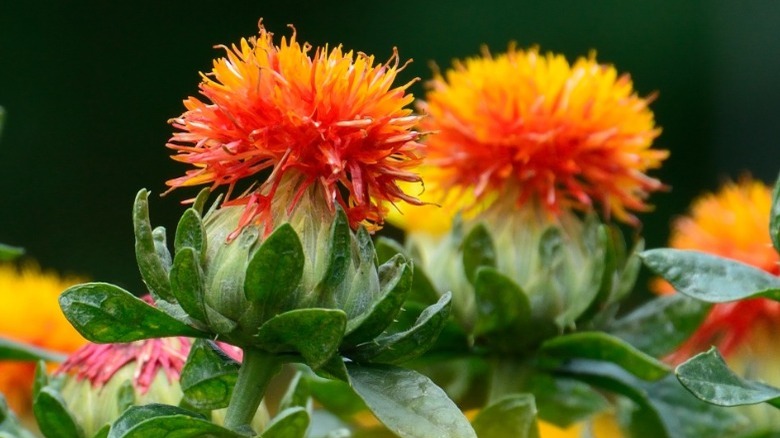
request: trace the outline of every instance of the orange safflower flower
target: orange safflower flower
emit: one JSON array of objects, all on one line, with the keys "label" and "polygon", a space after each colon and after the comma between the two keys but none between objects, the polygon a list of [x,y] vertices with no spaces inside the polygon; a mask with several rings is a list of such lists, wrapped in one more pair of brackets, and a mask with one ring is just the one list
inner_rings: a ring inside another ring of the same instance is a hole
[{"label": "orange safflower flower", "polygon": [[[66,288],[83,280],[75,278],[62,278],[50,272],[43,272],[36,265],[26,265],[21,268],[8,264],[1,264],[0,269],[0,300],[3,304],[0,308],[0,337],[2,337],[58,352],[67,353],[73,352],[86,342],[65,318],[59,307],[58,296]],[[31,406],[31,397],[35,366],[35,362],[0,361],[0,392],[4,394],[13,410],[21,415],[29,413]]]},{"label": "orange safflower flower", "polygon": [[[266,180],[227,204],[246,204],[240,226],[270,220],[270,203],[280,192],[288,198],[287,207],[291,212],[306,189],[316,185],[322,189],[325,202],[332,211],[337,202],[344,208],[353,226],[360,223],[375,227],[381,226],[389,204],[403,200],[415,204],[421,202],[402,191],[396,183],[420,181],[419,177],[409,170],[421,161],[420,133],[413,129],[420,119],[407,106],[414,98],[405,91],[415,80],[394,88],[395,77],[403,68],[395,51],[386,63],[376,64],[373,56],[326,46],[314,49],[307,43],[299,43],[294,29],[289,39],[282,37],[279,45],[274,44],[273,35],[260,25],[259,35],[226,49],[226,57],[214,60],[212,72],[203,75],[199,89],[206,101],[190,96],[184,103],[187,111],[170,122],[181,131],[174,134],[167,146],[176,152],[172,159],[194,165],[185,175],[166,182],[172,188],[211,183],[212,189],[227,184],[229,197],[237,182],[266,170],[272,170]],[[283,180],[294,182],[278,191]]]},{"label": "orange safflower flower", "polygon": [[[780,257],[773,247],[768,233],[771,204],[771,189],[763,183],[745,177],[740,182],[725,184],[717,193],[705,195],[693,202],[689,215],[678,219],[674,222],[670,244],[671,248],[697,250],[747,263],[776,275],[780,274]],[[714,344],[727,357],[750,338],[757,327],[764,324],[777,326],[780,321],[780,303],[767,299],[759,298],[728,303],[716,304],[693,336],[670,357],[671,362],[680,362]],[[661,281],[656,288],[661,293],[673,293],[671,285]]]},{"label": "orange safflower flower", "polygon": [[604,215],[637,225],[639,220],[629,212],[649,209],[644,201],[650,192],[661,189],[664,185],[643,173],[650,169],[657,168],[668,155],[668,151],[651,149],[652,142],[660,134],[648,105],[652,97],[644,99],[637,96],[628,75],[619,75],[614,67],[596,63],[594,56],[578,59],[571,66],[563,56],[550,53],[541,55],[536,47],[525,51],[510,46],[506,54],[493,56],[485,50],[483,56],[455,62],[454,67],[443,75],[437,73],[420,108],[429,114],[421,123],[423,130],[438,133],[426,139],[428,163],[441,169],[429,181],[445,190],[453,189],[472,194],[478,201],[501,202],[512,200],[519,205],[531,200],[545,206],[548,211],[557,213],[561,208],[587,210],[598,202]]}]

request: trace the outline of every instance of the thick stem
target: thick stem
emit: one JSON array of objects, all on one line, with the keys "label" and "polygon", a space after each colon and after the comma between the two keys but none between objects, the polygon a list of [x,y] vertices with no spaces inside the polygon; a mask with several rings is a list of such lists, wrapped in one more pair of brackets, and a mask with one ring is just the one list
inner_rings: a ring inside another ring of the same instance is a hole
[{"label": "thick stem", "polygon": [[281,369],[281,363],[274,355],[258,350],[248,348],[244,350],[243,360],[227,411],[225,419],[225,426],[232,430],[238,431],[248,426],[254,417],[263,398],[270,379]]}]

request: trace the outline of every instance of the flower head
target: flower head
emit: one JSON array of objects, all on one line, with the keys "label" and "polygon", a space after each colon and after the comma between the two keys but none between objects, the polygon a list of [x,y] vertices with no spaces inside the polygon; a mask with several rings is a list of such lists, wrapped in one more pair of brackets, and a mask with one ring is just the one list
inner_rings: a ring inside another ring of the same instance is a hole
[{"label": "flower head", "polygon": [[[275,46],[272,35],[261,26],[259,35],[226,49],[226,57],[215,59],[210,74],[202,74],[200,92],[207,100],[191,97],[184,101],[187,111],[170,122],[181,131],[173,134],[168,146],[176,152],[173,159],[194,165],[185,175],[166,182],[173,188],[203,184],[229,186],[228,199],[237,182],[246,178],[260,178],[260,172],[271,170],[268,179],[228,203],[247,205],[240,226],[270,219],[270,203],[281,193],[288,201],[287,209],[292,210],[303,192],[311,186],[319,186],[330,210],[338,203],[345,209],[352,224],[381,225],[387,209],[385,204],[401,201],[420,203],[398,188],[398,181],[419,181],[419,177],[409,170],[421,160],[419,133],[413,129],[419,118],[406,107],[414,98],[405,91],[414,81],[393,88],[395,77],[403,69],[396,51],[385,64],[376,64],[373,56],[325,46],[314,50],[308,43],[299,43],[294,32]],[[291,186],[278,189],[283,180],[294,181]]]},{"label": "flower head", "polygon": [[589,209],[598,202],[604,214],[635,225],[638,221],[630,212],[646,210],[645,198],[652,192],[663,187],[659,181],[644,174],[649,169],[657,168],[668,155],[667,151],[651,149],[651,144],[661,131],[654,126],[654,117],[648,106],[650,99],[638,98],[628,75],[619,75],[614,67],[596,63],[594,56],[579,59],[571,66],[562,55],[540,54],[536,48],[525,51],[510,46],[506,54],[495,56],[489,54],[459,62],[444,75],[438,74],[429,84],[429,91],[421,108],[430,115],[420,124],[424,130],[438,133],[427,140],[428,163],[442,169],[428,181],[445,189],[456,189],[464,193],[472,192],[479,202],[496,203],[512,200],[521,205],[529,201],[538,202],[554,214],[562,208]]},{"label": "flower head", "polygon": [[[87,343],[65,318],[59,307],[57,298],[64,289],[82,280],[75,278],[63,278],[51,272],[42,272],[40,268],[34,265],[26,265],[20,268],[9,264],[0,264],[0,300],[3,304],[0,308],[0,336],[58,352],[70,353]],[[31,362],[1,361],[0,366],[0,392],[4,394],[13,410],[23,415],[29,412],[31,405],[31,392],[35,370],[35,364]]]},{"label": "flower head", "polygon": [[[780,257],[773,247],[768,232],[771,203],[771,189],[761,182],[746,178],[737,183],[728,183],[717,193],[704,195],[693,203],[689,215],[676,220],[673,225],[670,248],[697,250],[732,259],[755,266],[775,275],[780,274]],[[729,356],[753,337],[753,332],[761,325],[780,327],[780,303],[767,299],[759,298],[714,305],[710,313],[694,335],[672,356],[671,361],[683,360],[715,343],[724,355]],[[671,292],[673,288],[667,283],[659,283],[657,289],[663,293]]]},{"label": "flower head", "polygon": [[[100,344],[88,343],[69,357],[55,373],[65,377],[60,393],[74,416],[87,435],[91,436],[106,424],[112,423],[121,413],[117,397],[126,383],[130,382],[133,390],[134,404],[163,403],[177,406],[183,397],[179,380],[193,342],[184,336],[158,339],[150,339],[128,343]],[[241,349],[224,344],[218,344],[223,351],[235,360],[241,360]]]}]

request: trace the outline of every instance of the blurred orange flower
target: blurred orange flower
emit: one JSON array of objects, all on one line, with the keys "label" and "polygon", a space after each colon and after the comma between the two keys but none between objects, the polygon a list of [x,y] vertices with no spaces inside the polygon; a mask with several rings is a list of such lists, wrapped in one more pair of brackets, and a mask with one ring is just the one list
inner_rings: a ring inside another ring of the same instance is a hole
[{"label": "blurred orange flower", "polygon": [[[780,274],[780,257],[773,247],[768,233],[771,204],[771,187],[747,177],[736,183],[725,184],[717,193],[704,195],[693,202],[689,215],[677,219],[673,225],[670,248],[697,250],[753,265],[775,275]],[[778,325],[780,321],[780,303],[767,299],[759,298],[715,305],[699,329],[670,359],[673,363],[682,361],[714,344],[726,356],[730,355],[752,337],[757,328],[763,324]],[[660,293],[670,293],[674,290],[668,283],[658,282],[656,288]]]},{"label": "blurred orange flower", "polygon": [[[639,220],[629,212],[648,209],[644,201],[649,193],[664,187],[659,181],[644,174],[649,169],[657,168],[668,155],[668,151],[651,149],[652,142],[660,134],[648,105],[652,98],[638,98],[628,74],[619,75],[613,66],[598,64],[593,56],[577,59],[571,66],[563,56],[550,53],[541,55],[536,47],[523,52],[510,45],[508,53],[495,56],[485,51],[484,55],[456,62],[453,68],[429,81],[426,99],[419,107],[429,114],[421,123],[422,130],[437,133],[426,140],[429,165],[440,168],[425,182],[443,194],[453,189],[469,195],[480,204],[513,201],[520,205],[534,200],[556,214],[561,208],[587,210],[599,203],[603,214],[637,225]],[[452,197],[458,203],[458,194]]]},{"label": "blurred orange flower", "polygon": [[[73,352],[86,342],[67,321],[59,308],[58,299],[59,294],[68,287],[84,281],[77,278],[62,278],[51,272],[43,272],[39,267],[29,264],[21,268],[8,264],[0,264],[0,300],[3,304],[0,308],[0,337],[30,344],[43,348],[64,353]],[[32,384],[34,375],[35,363],[31,362],[0,361],[0,390],[6,397],[12,409],[22,415],[30,411]]]},{"label": "blurred orange flower", "polygon": [[[203,184],[229,186],[228,199],[238,181],[254,176],[260,183],[227,204],[246,204],[246,209],[240,225],[268,220],[271,201],[281,193],[288,201],[286,207],[291,211],[306,189],[312,186],[319,186],[331,211],[337,202],[344,208],[352,224],[362,223],[376,227],[382,224],[389,204],[401,201],[421,203],[398,188],[398,181],[416,182],[421,179],[409,170],[421,161],[420,133],[413,129],[420,119],[407,106],[414,98],[405,91],[414,81],[394,87],[395,76],[403,69],[396,51],[385,64],[376,64],[373,56],[326,46],[314,49],[307,43],[298,43],[294,28],[289,40],[283,36],[278,46],[273,43],[273,35],[261,26],[258,37],[242,40],[238,46],[224,47],[227,57],[215,59],[212,72],[203,75],[200,90],[206,101],[191,97],[184,101],[187,111],[170,121],[178,130],[167,145],[176,152],[172,159],[194,165],[185,175],[166,182],[173,188]],[[259,172],[272,171],[263,182]],[[284,181],[291,181],[291,185],[278,189]]]}]

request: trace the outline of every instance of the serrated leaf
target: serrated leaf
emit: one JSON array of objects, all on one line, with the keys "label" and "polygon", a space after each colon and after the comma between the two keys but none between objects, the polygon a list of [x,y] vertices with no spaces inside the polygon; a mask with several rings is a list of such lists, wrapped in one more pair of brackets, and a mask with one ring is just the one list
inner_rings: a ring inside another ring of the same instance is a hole
[{"label": "serrated leaf", "polygon": [[203,257],[205,257],[207,241],[205,237],[206,233],[199,213],[193,208],[188,208],[183,214],[178,223],[174,240],[174,251],[177,253],[184,248],[191,248],[195,250]]},{"label": "serrated leaf", "polygon": [[114,422],[107,438],[191,438],[212,436],[223,438],[245,438],[244,436],[219,426],[204,419],[194,413],[184,409],[172,406],[157,404],[150,404],[142,406],[134,406],[127,410]]},{"label": "serrated leaf", "polygon": [[524,344],[532,322],[531,307],[527,296],[516,283],[495,269],[488,267],[480,267],[477,271],[474,285],[477,317],[473,332],[476,337],[482,337],[487,342],[502,351],[515,350],[519,342]]},{"label": "serrated leaf", "polygon": [[712,305],[693,299],[682,294],[674,294],[655,298],[647,302],[627,315],[611,323],[607,328],[607,332],[622,339],[642,351],[654,357],[661,357],[673,351],[693,334],[706,317]]},{"label": "serrated leaf", "polygon": [[383,332],[395,319],[402,307],[410,289],[413,275],[411,267],[403,256],[399,254],[379,267],[380,296],[365,313],[348,321],[346,331],[347,335],[342,343],[346,346],[353,346],[371,340]]},{"label": "serrated leaf", "polygon": [[533,394],[514,394],[499,399],[480,411],[472,422],[476,435],[481,438],[504,438],[508,437],[523,438],[539,438],[539,433],[536,420],[536,407]]},{"label": "serrated leaf", "polygon": [[180,382],[185,401],[194,408],[200,410],[211,410],[224,408],[228,406],[237,378],[240,365],[228,357],[211,341],[199,339],[192,346],[186,363],[181,373]]},{"label": "serrated leaf", "polygon": [[358,361],[365,361],[376,363],[396,364],[404,362],[419,356],[427,351],[432,347],[448,320],[451,307],[451,293],[447,292],[437,303],[428,307],[422,312],[413,326],[405,331],[377,338],[373,341],[357,347],[351,357]]},{"label": "serrated leaf", "polygon": [[123,289],[107,283],[86,283],[68,288],[60,295],[59,302],[65,316],[81,335],[93,342],[102,343],[127,342],[158,337],[181,336],[199,337],[208,335],[186,325],[139,299]]},{"label": "serrated leaf", "polygon": [[672,284],[677,291],[706,302],[716,303],[734,301],[748,298],[763,297],[780,301],[780,278],[752,266],[739,262],[696,251],[671,249],[645,250],[641,255],[646,266]]},{"label": "serrated leaf", "polygon": [[723,358],[714,346],[708,351],[697,355],[677,367],[675,373],[679,381],[693,394],[700,399],[710,403],[722,406],[736,406],[754,404],[765,402],[780,409],[780,389],[762,383],[741,378],[729,369]]},{"label": "serrated leaf", "polygon": [[477,269],[482,266],[491,267],[496,267],[496,252],[492,238],[484,224],[478,224],[470,231],[463,241],[462,245],[463,263],[464,272],[469,282],[473,284],[476,277]]},{"label": "serrated leaf", "polygon": [[336,352],[344,335],[346,324],[346,316],[343,311],[336,309],[307,308],[289,311],[275,316],[261,326],[256,337],[256,345],[272,353],[300,353],[310,367],[317,368],[327,362]]},{"label": "serrated leaf", "polygon": [[0,261],[9,261],[17,258],[24,254],[24,249],[20,247],[16,247],[0,243]]},{"label": "serrated leaf", "polygon": [[66,355],[56,352],[47,350],[31,345],[0,337],[0,360],[33,361],[44,360],[54,362],[61,362],[66,359]]},{"label": "serrated leaf", "polygon": [[352,387],[378,419],[389,429],[401,437],[417,437],[421,438],[436,437],[463,438],[476,438],[476,433],[455,403],[451,401],[443,391],[426,377],[414,371],[386,365],[363,366],[355,364],[347,364]]},{"label": "serrated leaf", "polygon": [[190,317],[201,322],[207,322],[205,298],[205,277],[199,261],[199,258],[194,248],[189,247],[184,247],[176,253],[173,266],[170,272],[170,280],[172,292],[175,297],[177,302]]},{"label": "serrated leaf", "polygon": [[670,373],[670,369],[664,364],[652,357],[638,350],[629,344],[616,337],[600,332],[578,332],[553,338],[543,343],[540,349],[543,354],[562,359],[588,359],[604,361],[614,363],[634,375],[645,380],[657,380]]},{"label": "serrated leaf", "polygon": [[137,263],[144,282],[152,295],[156,298],[161,298],[167,301],[173,301],[174,297],[171,292],[167,269],[157,250],[149,218],[148,199],[148,193],[146,189],[142,189],[138,193],[135,200],[133,210],[133,219],[135,239],[135,250]]},{"label": "serrated leaf", "polygon": [[49,387],[45,387],[40,390],[33,403],[33,411],[39,427],[44,436],[54,438],[84,438],[84,432],[71,415],[65,403],[57,392],[53,389]]},{"label": "serrated leaf", "polygon": [[264,315],[275,315],[280,310],[282,304],[299,285],[303,272],[305,258],[299,237],[291,225],[286,223],[278,227],[262,244],[254,254],[249,262],[244,283],[244,291],[246,298],[264,311]]},{"label": "serrated leaf", "polygon": [[282,410],[274,417],[260,436],[262,438],[303,438],[306,434],[307,429],[310,421],[307,411],[301,407],[293,407]]}]

